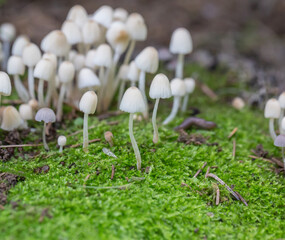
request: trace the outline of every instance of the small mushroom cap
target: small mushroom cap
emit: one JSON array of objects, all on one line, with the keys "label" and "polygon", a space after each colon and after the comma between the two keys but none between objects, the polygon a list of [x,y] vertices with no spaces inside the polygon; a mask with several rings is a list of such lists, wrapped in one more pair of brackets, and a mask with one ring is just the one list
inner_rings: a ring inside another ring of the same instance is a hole
[{"label": "small mushroom cap", "polygon": [[85,44],[92,44],[97,43],[100,41],[101,37],[101,30],[99,26],[96,22],[92,20],[88,20],[83,26],[82,31],[82,39]]},{"label": "small mushroom cap", "polygon": [[170,43],[170,52],[174,54],[183,54],[183,55],[191,53],[193,48],[192,39],[190,33],[187,29],[183,28],[178,28],[173,32]]},{"label": "small mushroom cap", "polygon": [[17,37],[12,47],[12,55],[14,55],[22,57],[22,54],[25,47],[26,46],[30,43],[30,41],[28,37],[24,35],[21,35]]},{"label": "small mushroom cap", "polygon": [[74,64],[68,61],[65,61],[60,64],[58,72],[58,76],[61,83],[67,83],[72,82],[73,78],[74,80],[75,73],[75,69]]},{"label": "small mushroom cap", "polygon": [[77,72],[81,70],[84,67],[85,63],[85,56],[82,54],[76,54],[76,56],[74,58],[73,62],[75,69]]},{"label": "small mushroom cap", "polygon": [[95,64],[94,60],[96,57],[96,50],[94,49],[90,50],[89,50],[86,55],[85,60],[85,66],[94,70],[96,68],[96,64]]},{"label": "small mushroom cap", "polygon": [[111,47],[107,44],[103,44],[99,45],[96,51],[96,57],[94,59],[94,63],[98,66],[103,66],[108,68],[111,67],[112,63],[112,51]]},{"label": "small mushroom cap", "polygon": [[16,29],[14,25],[10,23],[3,23],[0,28],[0,37],[2,41],[5,41],[10,42],[15,38],[16,34]]},{"label": "small mushroom cap", "polygon": [[280,115],[280,111],[281,111],[279,102],[277,102],[279,101],[273,98],[272,98],[268,100],[266,104],[264,114],[265,118],[273,118],[278,119]]},{"label": "small mushroom cap", "polygon": [[72,62],[73,62],[75,58],[78,53],[76,50],[72,49],[71,49],[68,56],[68,60]]},{"label": "small mushroom cap", "polygon": [[8,61],[7,66],[7,73],[11,75],[23,75],[25,71],[25,66],[21,57],[17,56],[11,56]]},{"label": "small mushroom cap", "polygon": [[154,73],[157,71],[159,62],[158,54],[157,50],[153,47],[145,47],[147,48],[143,49],[135,59],[135,62],[138,68],[142,71],[149,73]]},{"label": "small mushroom cap", "polygon": [[184,81],[178,78],[173,79],[170,83],[171,89],[171,91],[173,96],[177,96],[181,97],[185,95],[186,93],[186,89]]},{"label": "small mushroom cap", "polygon": [[171,89],[170,85],[169,80],[166,75],[160,73],[155,76],[151,84],[150,89],[149,96],[153,99],[154,99],[163,98],[161,99],[169,98],[172,96]]},{"label": "small mushroom cap", "polygon": [[85,9],[85,8],[80,5],[74,5],[69,11],[66,19],[74,22],[78,25],[77,26],[81,28],[83,25],[88,19],[88,15],[86,10]]},{"label": "small mushroom cap", "polygon": [[28,104],[21,104],[19,108],[19,113],[22,119],[25,120],[32,120],[34,116],[33,115],[33,111],[32,107]]},{"label": "small mushroom cap", "polygon": [[113,20],[113,10],[110,6],[104,5],[102,6],[94,12],[93,16],[93,20],[94,20],[106,28],[109,28]]},{"label": "small mushroom cap", "polygon": [[232,102],[232,106],[236,109],[241,110],[243,107],[244,109],[245,103],[243,99],[239,97],[235,97]]},{"label": "small mushroom cap", "polygon": [[97,94],[93,91],[86,91],[88,92],[84,93],[80,100],[79,105],[79,109],[86,114],[94,114],[96,110],[97,106],[98,99]]},{"label": "small mushroom cap", "polygon": [[77,84],[79,89],[92,88],[96,88],[100,87],[101,84],[99,79],[97,76],[91,69],[87,68],[82,68],[84,69],[81,69],[78,76],[78,80]]},{"label": "small mushroom cap", "polygon": [[34,71],[34,77],[48,81],[51,79],[54,73],[55,69],[54,70],[54,65],[50,60],[42,58],[36,65]]},{"label": "small mushroom cap", "polygon": [[146,106],[142,95],[140,90],[138,88],[134,87],[129,87],[124,94],[120,104],[120,110],[124,111],[125,112],[131,113],[144,112],[146,108]]},{"label": "small mushroom cap", "polygon": [[42,108],[38,110],[35,117],[35,120],[39,122],[43,121],[43,122],[47,123],[51,122],[55,122],[56,121],[56,117],[54,111],[52,109],[48,108]]},{"label": "small mushroom cap", "polygon": [[23,121],[19,113],[16,108],[12,106],[8,106],[7,108],[6,106],[3,112],[3,115],[1,127],[2,129],[7,131],[11,131],[19,127],[23,122]]},{"label": "small mushroom cap", "polygon": [[126,26],[128,31],[131,38],[132,39],[136,41],[142,41],[146,40],[147,36],[147,28],[144,21],[143,17],[139,14],[137,13],[134,13],[130,14],[126,22]]},{"label": "small mushroom cap", "polygon": [[66,137],[61,135],[61,136],[58,137],[58,145],[61,146],[65,146],[67,141]]},{"label": "small mushroom cap", "polygon": [[285,109],[285,92],[282,92],[278,99],[280,106],[282,109]]},{"label": "small mushroom cap", "polygon": [[119,75],[120,79],[126,80],[127,78],[127,77],[129,70],[129,65],[125,64],[121,66],[119,70]]},{"label": "small mushroom cap", "polygon": [[22,57],[23,59],[24,64],[29,67],[34,67],[38,62],[41,58],[41,53],[39,48],[36,44],[32,43],[30,43],[26,45],[23,51]]},{"label": "small mushroom cap", "polygon": [[130,81],[135,82],[139,80],[139,77],[140,71],[135,62],[133,61],[132,61],[129,66],[129,69],[127,77]]},{"label": "small mushroom cap", "polygon": [[192,93],[194,91],[195,87],[195,80],[192,78],[185,78],[184,81],[186,88],[186,93]]},{"label": "small mushroom cap", "polygon": [[285,147],[285,135],[281,134],[282,135],[279,135],[275,138],[274,143],[275,146],[280,147]]},{"label": "small mushroom cap", "polygon": [[10,78],[7,73],[0,71],[0,94],[4,96],[10,96],[11,94],[11,83]]},{"label": "small mushroom cap", "polygon": [[122,8],[116,8],[113,13],[113,19],[114,21],[118,21],[125,22],[126,21],[128,17],[128,13],[126,9]]},{"label": "small mushroom cap", "polygon": [[64,33],[69,44],[72,45],[83,42],[82,41],[82,36],[81,31],[78,25],[74,22],[70,20],[66,20],[63,24],[61,28],[61,31]]},{"label": "small mushroom cap", "polygon": [[44,53],[42,57],[43,59],[47,59],[51,61],[53,63],[55,71],[57,67],[57,56],[55,54],[51,53]]},{"label": "small mushroom cap", "polygon": [[28,103],[32,108],[34,110],[38,109],[38,101],[34,99],[31,99]]}]

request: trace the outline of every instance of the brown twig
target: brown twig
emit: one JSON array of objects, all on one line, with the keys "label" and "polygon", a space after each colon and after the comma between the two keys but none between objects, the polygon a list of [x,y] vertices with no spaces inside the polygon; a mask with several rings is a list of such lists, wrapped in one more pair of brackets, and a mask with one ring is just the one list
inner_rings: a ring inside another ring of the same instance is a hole
[{"label": "brown twig", "polygon": [[233,158],[235,158],[236,152],[236,141],[237,140],[233,139],[233,149],[232,154]]},{"label": "brown twig", "polygon": [[248,206],[248,205],[244,198],[236,191],[235,192],[239,197],[242,202],[247,206]]},{"label": "brown twig", "polygon": [[1,145],[0,148],[10,148],[25,147],[36,147],[43,146],[43,144],[21,144],[17,145]]},{"label": "brown twig", "polygon": [[236,128],[238,127],[234,128],[230,134],[229,133],[228,139],[229,139],[237,132],[238,128]]},{"label": "brown twig", "polygon": [[115,168],[113,164],[112,166],[112,171],[111,176],[111,180],[113,180],[115,172]]},{"label": "brown twig", "polygon": [[210,170],[210,167],[208,167],[205,175],[205,178],[207,178]]},{"label": "brown twig", "polygon": [[[183,182],[181,184],[182,187],[187,187],[191,190],[194,191],[189,185]],[[203,195],[200,191],[196,190],[195,190],[198,194],[202,196]]]},{"label": "brown twig", "polygon": [[89,178],[90,178],[90,174],[89,174],[85,177],[83,186],[86,186],[86,183]]},{"label": "brown twig", "polygon": [[[82,145],[82,143],[78,144],[77,144],[69,146],[69,148],[74,148],[78,147]],[[94,139],[92,140],[91,140],[87,143],[92,143],[101,141],[101,139]]]},{"label": "brown twig", "polygon": [[201,169],[199,169],[193,177],[194,178],[196,178],[198,175],[202,170],[203,169],[204,169],[204,168],[207,164],[207,162],[205,162],[202,167]]},{"label": "brown twig", "polygon": [[219,98],[218,97],[215,92],[206,85],[206,84],[201,82],[197,80],[197,82],[196,80],[198,86],[201,88],[202,92],[213,100],[215,101]]},{"label": "brown twig", "polygon": [[282,162],[279,160],[275,158],[269,159],[265,158],[252,155],[249,155],[250,158],[257,159],[261,159],[268,162],[277,164],[279,166],[283,168],[284,168],[284,166],[283,162]]},{"label": "brown twig", "polygon": [[103,113],[103,114],[97,116],[97,117],[99,120],[99,121],[110,118],[111,117],[117,116],[123,113],[121,112],[123,111],[114,111],[112,112]]},{"label": "brown twig", "polygon": [[24,102],[21,100],[15,100],[3,99],[2,102],[2,104],[14,105],[21,104]]},{"label": "brown twig", "polygon": [[216,195],[216,205],[219,205],[220,199],[220,190],[217,184]]}]

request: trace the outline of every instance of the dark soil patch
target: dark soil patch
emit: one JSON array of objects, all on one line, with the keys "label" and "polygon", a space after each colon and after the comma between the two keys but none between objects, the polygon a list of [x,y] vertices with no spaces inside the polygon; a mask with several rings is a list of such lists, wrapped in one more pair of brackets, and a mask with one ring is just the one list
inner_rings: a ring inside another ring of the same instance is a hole
[{"label": "dark soil patch", "polygon": [[48,165],[43,165],[45,166],[39,167],[34,169],[34,173],[39,174],[43,174],[49,172],[50,168]]},{"label": "dark soil patch", "polygon": [[189,134],[182,129],[180,129],[179,132],[180,134],[177,140],[178,142],[185,143],[187,145],[192,144],[197,145],[201,145],[205,144],[209,146],[216,146],[219,144],[217,143],[209,143],[208,144],[207,139],[209,139],[200,134]]}]

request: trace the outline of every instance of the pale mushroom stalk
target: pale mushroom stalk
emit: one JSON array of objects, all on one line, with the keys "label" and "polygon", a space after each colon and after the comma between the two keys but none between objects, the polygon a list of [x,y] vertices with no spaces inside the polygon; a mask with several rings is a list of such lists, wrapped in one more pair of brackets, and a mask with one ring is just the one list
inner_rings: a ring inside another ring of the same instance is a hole
[{"label": "pale mushroom stalk", "polygon": [[279,130],[281,135],[282,133],[283,135],[284,131],[282,128],[282,123],[281,125],[282,121],[283,117],[284,119],[284,111],[285,109],[283,108],[281,108],[279,120]]},{"label": "pale mushroom stalk", "polygon": [[48,107],[50,105],[51,99],[54,94],[55,90],[55,74],[50,80],[48,83],[48,88],[45,101],[45,103]]},{"label": "pale mushroom stalk", "polygon": [[15,74],[17,75],[14,75],[14,82],[15,88],[17,92],[18,95],[23,102],[28,102],[29,98],[29,94],[25,87],[20,79],[19,75]]},{"label": "pale mushroom stalk", "polygon": [[83,130],[83,149],[86,153],[88,150],[88,141],[89,143],[88,136],[88,114],[86,113],[84,113],[84,117]]},{"label": "pale mushroom stalk", "polygon": [[137,170],[140,170],[141,168],[141,157],[139,149],[133,134],[133,118],[134,114],[132,113],[130,113],[129,122],[129,133],[133,149],[134,149],[135,154],[137,162]]},{"label": "pale mushroom stalk", "polygon": [[9,58],[10,46],[10,42],[8,41],[3,41],[3,56],[2,65],[2,69],[6,71],[7,67],[7,63]]},{"label": "pale mushroom stalk", "polygon": [[125,56],[124,63],[124,64],[128,64],[130,60],[135,47],[136,42],[133,38],[130,42],[130,44],[127,52]]},{"label": "pale mushroom stalk", "polygon": [[183,99],[182,108],[181,107],[182,112],[185,112],[187,109],[188,102],[189,98],[189,94],[186,94]]},{"label": "pale mushroom stalk", "polygon": [[66,90],[66,85],[64,82],[61,86],[59,98],[57,104],[57,112],[56,117],[57,121],[61,121],[62,117],[62,110],[63,102]]},{"label": "pale mushroom stalk", "polygon": [[33,99],[35,99],[34,81],[34,78],[33,67],[29,67],[28,70],[28,85],[30,97]]},{"label": "pale mushroom stalk", "polygon": [[171,112],[169,116],[164,120],[163,125],[165,125],[172,121],[175,117],[177,114],[180,104],[181,97],[177,96],[174,96],[174,100]]},{"label": "pale mushroom stalk", "polygon": [[269,121],[269,128],[270,134],[273,140],[274,141],[276,137],[276,134],[274,128],[274,118],[270,118]]},{"label": "pale mushroom stalk", "polygon": [[139,77],[139,88],[142,94],[144,101],[146,105],[146,109],[144,113],[143,114],[145,119],[148,119],[148,108],[147,99],[145,91],[145,71],[141,71]]},{"label": "pale mushroom stalk", "polygon": [[126,81],[124,80],[123,79],[120,85],[119,93],[118,98],[118,108],[119,108],[122,97],[123,96],[126,84]]},{"label": "pale mushroom stalk", "polygon": [[184,60],[184,55],[182,54],[178,54],[178,56],[175,75],[176,78],[181,78],[182,80],[183,76]]},{"label": "pale mushroom stalk", "polygon": [[153,111],[152,117],[153,131],[154,129],[153,134],[153,142],[156,143],[157,143],[159,139],[158,130],[156,122],[157,110],[158,110],[159,100],[161,99],[157,98],[155,102],[155,105]]},{"label": "pale mushroom stalk", "polygon": [[63,151],[63,146],[60,146],[59,151],[61,154]]},{"label": "pale mushroom stalk", "polygon": [[38,96],[39,106],[42,106],[40,107],[44,106],[44,91],[43,93],[44,87],[44,81],[43,79],[39,79],[38,90]]},{"label": "pale mushroom stalk", "polygon": [[49,148],[46,141],[46,123],[44,122],[43,130],[42,135],[43,142],[45,150],[48,151],[49,151]]}]

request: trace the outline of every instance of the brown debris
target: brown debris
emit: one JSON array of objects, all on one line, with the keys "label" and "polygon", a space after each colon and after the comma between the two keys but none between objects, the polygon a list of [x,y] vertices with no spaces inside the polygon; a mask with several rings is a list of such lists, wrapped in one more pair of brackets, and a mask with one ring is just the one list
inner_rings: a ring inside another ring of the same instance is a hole
[{"label": "brown debris", "polygon": [[236,141],[234,138],[233,143],[233,149],[232,154],[233,158],[235,158],[236,152]]},{"label": "brown debris", "polygon": [[21,144],[17,145],[0,145],[0,148],[15,148],[30,147],[36,147],[43,146],[43,144]]},{"label": "brown debris", "polygon": [[208,86],[204,83],[203,84],[200,80],[199,82],[196,78],[196,82],[198,86],[199,86],[203,93],[213,100],[215,101],[219,98],[218,97],[214,91]]},{"label": "brown debris", "polygon": [[248,206],[248,205],[244,198],[236,191],[235,192],[239,197],[242,202],[247,206]]},{"label": "brown debris", "polygon": [[229,133],[228,139],[229,139],[237,132],[238,128],[236,128],[238,127],[234,128],[230,134]]},{"label": "brown debris", "polygon": [[177,140],[179,142],[185,143],[187,145],[192,144],[196,145],[200,145],[205,144],[209,146],[216,146],[219,144],[217,143],[207,143],[207,138],[200,134],[189,134],[182,129],[180,129],[179,132],[180,134]]},{"label": "brown debris", "polygon": [[97,116],[98,120],[101,121],[107,119],[111,117],[117,116],[123,113],[120,111],[112,111],[114,112],[109,112],[101,114],[102,115]]},{"label": "brown debris", "polygon": [[217,184],[216,195],[216,205],[219,205],[220,199],[220,191],[218,186]]},{"label": "brown debris", "polygon": [[284,168],[284,163],[281,161],[275,158],[266,158],[258,156],[250,155],[249,156],[250,158],[255,159],[261,159],[268,162],[273,163],[278,165],[279,167]]},{"label": "brown debris", "polygon": [[251,150],[255,155],[259,157],[266,158],[268,155],[268,151],[265,151],[262,144],[258,144],[256,148],[257,149]]},{"label": "brown debris", "polygon": [[184,128],[184,130],[188,129],[193,126],[203,129],[209,130],[213,129],[217,127],[216,123],[209,121],[207,121],[201,118],[193,117],[191,117],[187,118],[178,126],[173,129],[177,131]]},{"label": "brown debris", "polygon": [[202,170],[203,169],[204,169],[204,168],[207,164],[207,162],[205,162],[202,167],[201,169],[199,169],[193,177],[194,178],[196,178],[198,175]]},{"label": "brown debris", "polygon": [[50,168],[48,165],[43,165],[45,166],[39,167],[34,169],[34,173],[39,174],[43,174],[49,172]]},{"label": "brown debris", "polygon": [[46,208],[42,210],[39,220],[40,223],[43,222],[44,218],[46,217],[50,219],[52,218],[52,216],[49,212],[49,210],[50,209]]},{"label": "brown debris", "polygon": [[115,173],[115,168],[113,164],[112,166],[112,171],[111,176],[111,180],[113,180]]}]

